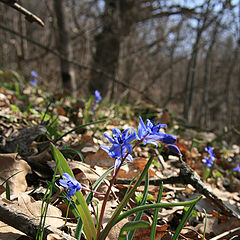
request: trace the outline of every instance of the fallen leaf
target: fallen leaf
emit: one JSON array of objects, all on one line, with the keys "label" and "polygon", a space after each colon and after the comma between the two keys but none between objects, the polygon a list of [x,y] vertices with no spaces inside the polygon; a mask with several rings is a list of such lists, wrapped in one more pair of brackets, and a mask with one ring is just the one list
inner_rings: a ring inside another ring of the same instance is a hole
[{"label": "fallen leaf", "polygon": [[[149,228],[145,228],[137,229],[136,231],[133,239],[136,240],[140,239],[143,240],[148,240],[150,238],[151,228],[152,227],[147,227]],[[169,225],[165,224],[161,226],[157,226],[156,229],[155,240],[159,240],[163,238],[162,237],[167,233],[168,226]]]},{"label": "fallen leaf", "polygon": [[18,194],[27,190],[27,183],[25,177],[30,171],[30,167],[27,163],[27,162],[21,159],[17,154],[18,153],[12,153],[10,154],[0,154],[0,163],[1,161],[0,170],[0,184],[1,184],[10,177],[11,177],[8,181],[10,188],[10,193],[13,194]]},{"label": "fallen leaf", "polygon": [[3,240],[16,240],[20,237],[24,235],[25,235],[25,234],[18,230],[0,221],[0,239]]},{"label": "fallen leaf", "polygon": [[[42,201],[36,201],[30,196],[25,193],[23,193],[19,195],[18,200],[18,204],[22,211],[28,215],[40,220],[41,216],[41,211]],[[60,209],[49,204],[46,216],[46,220],[45,224],[54,226],[56,228],[60,227],[64,224],[64,220],[62,218],[62,213]]]},{"label": "fallen leaf", "polygon": [[65,239],[61,236],[57,234],[48,234],[47,236],[47,240],[63,240]]}]

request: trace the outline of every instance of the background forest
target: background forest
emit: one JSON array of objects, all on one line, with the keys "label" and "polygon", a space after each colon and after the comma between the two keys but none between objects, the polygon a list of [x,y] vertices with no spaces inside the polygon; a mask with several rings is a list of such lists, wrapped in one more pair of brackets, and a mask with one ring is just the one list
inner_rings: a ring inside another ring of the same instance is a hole
[{"label": "background forest", "polygon": [[240,63],[239,59],[240,35],[240,1],[234,0],[199,0],[195,1],[181,0],[170,1],[160,0],[70,0],[54,1],[25,0],[18,2],[24,7],[42,19],[46,26],[42,27],[36,23],[30,23],[19,12],[0,2],[0,68],[4,70],[10,69],[18,71],[31,81],[30,74],[32,70],[38,73],[39,84],[58,92],[64,91],[80,98],[88,97],[97,88],[103,97],[118,103],[140,104],[147,103],[169,110],[192,125],[206,129],[221,132],[225,129],[239,136],[240,122]]}]

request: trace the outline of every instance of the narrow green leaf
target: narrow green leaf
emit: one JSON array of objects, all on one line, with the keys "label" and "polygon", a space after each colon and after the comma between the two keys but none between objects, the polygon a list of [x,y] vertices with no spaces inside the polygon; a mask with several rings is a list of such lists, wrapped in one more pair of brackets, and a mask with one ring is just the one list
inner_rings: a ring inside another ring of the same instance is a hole
[{"label": "narrow green leaf", "polygon": [[176,230],[172,239],[173,240],[177,240],[179,235],[187,220],[191,214],[196,204],[200,199],[200,197],[194,200],[198,200],[193,202],[190,205],[189,209],[187,211],[184,215],[181,221]]},{"label": "narrow green leaf", "polygon": [[[145,184],[142,200],[140,204],[140,206],[145,204],[147,199],[148,192],[149,180],[149,175],[147,171],[145,179]],[[144,211],[141,211],[137,213],[134,219],[134,223],[135,222],[141,219],[143,212]],[[135,229],[131,231],[128,234],[128,240],[132,240],[135,232]]]},{"label": "narrow green leaf", "polygon": [[116,224],[123,219],[126,218],[131,215],[139,211],[140,211],[157,208],[166,208],[178,206],[188,206],[192,204],[195,204],[203,197],[201,196],[191,201],[184,202],[172,203],[158,203],[145,205],[136,207],[125,212],[118,216],[116,220],[115,218],[114,225]]},{"label": "narrow green leaf", "polygon": [[203,240],[205,240],[205,236],[207,224],[207,214],[205,209],[203,207],[203,211],[205,215],[205,220],[204,227],[203,236]]},{"label": "narrow green leaf", "polygon": [[150,222],[149,224],[148,222],[141,220],[137,221],[134,221],[126,223],[122,228],[119,234],[119,236],[118,240],[126,240],[128,239],[127,234],[128,231],[135,231],[137,229],[142,228],[146,228],[150,226]]},{"label": "narrow green leaf", "polygon": [[10,189],[8,181],[6,181],[6,199],[10,200]]},{"label": "narrow green leaf", "polygon": [[[100,234],[100,238],[98,238],[103,240],[106,239],[107,236],[112,227],[116,224],[116,220],[118,219],[119,215],[130,199],[135,192],[137,188],[140,184],[146,174],[147,173],[150,166],[152,162],[153,158],[152,156],[147,163],[144,169],[139,178],[132,188],[124,198],[117,208],[106,226]],[[143,208],[142,210],[144,210]]]},{"label": "narrow green leaf", "polygon": [[[150,240],[155,240],[156,228],[158,216],[159,208],[155,208],[155,210],[153,218],[152,226],[150,236]],[[160,187],[159,192],[157,198],[157,199],[156,203],[160,203],[161,201],[161,199],[163,191],[163,183],[162,181]]]},{"label": "narrow green leaf", "polygon": [[[84,229],[85,234],[88,240],[91,240],[96,238],[96,229],[92,218],[86,202],[81,192],[79,190],[72,198],[77,208],[83,223]],[[59,160],[59,169],[61,176],[63,173],[67,173],[71,176],[74,177],[74,176],[65,159],[60,151],[52,144],[51,145],[52,152],[55,160],[57,163]]]}]

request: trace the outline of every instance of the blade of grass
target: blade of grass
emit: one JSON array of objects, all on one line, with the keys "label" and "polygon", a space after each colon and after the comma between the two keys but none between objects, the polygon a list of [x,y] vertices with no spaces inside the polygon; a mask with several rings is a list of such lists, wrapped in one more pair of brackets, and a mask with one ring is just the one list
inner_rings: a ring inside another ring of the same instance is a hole
[{"label": "blade of grass", "polygon": [[[152,226],[150,236],[150,240],[155,240],[156,228],[158,216],[159,208],[155,208],[155,210],[153,218]],[[163,182],[161,182],[160,188],[158,194],[156,203],[160,203],[161,201],[161,199],[163,191]]]}]

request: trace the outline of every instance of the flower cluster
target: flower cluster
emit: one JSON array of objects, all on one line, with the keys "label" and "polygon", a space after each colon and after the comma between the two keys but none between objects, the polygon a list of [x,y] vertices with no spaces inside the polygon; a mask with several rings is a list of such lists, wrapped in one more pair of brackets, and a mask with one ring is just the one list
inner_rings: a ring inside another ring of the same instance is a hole
[{"label": "flower cluster", "polygon": [[210,155],[206,156],[203,160],[202,158],[203,166],[208,166],[206,167],[211,168],[212,165],[215,160],[215,156],[213,152],[214,148],[212,147],[205,147],[205,151]]},{"label": "flower cluster", "polygon": [[97,90],[95,90],[95,99],[94,103],[96,104],[102,100],[102,98],[99,91]]},{"label": "flower cluster", "polygon": [[37,83],[38,82],[37,77],[38,76],[36,72],[32,70],[31,73],[31,74],[34,79],[30,82],[30,86],[33,88]]},{"label": "flower cluster", "polygon": [[159,131],[159,130],[167,125],[163,124],[155,124],[147,118],[146,126],[141,117],[139,117],[138,134],[132,129],[134,128],[129,128],[125,130],[121,133],[121,131],[117,128],[112,129],[113,137],[111,137],[106,133],[103,135],[112,143],[112,147],[104,146],[100,146],[103,150],[107,152],[110,157],[115,159],[114,175],[116,170],[123,160],[127,159],[132,162],[133,160],[131,155],[133,148],[131,142],[138,139],[138,144],[141,143],[146,144],[150,143],[158,146],[158,143],[161,142],[165,144],[171,144],[167,146],[167,147],[178,154],[181,154],[177,146],[171,145],[176,142],[177,139],[173,136]]},{"label": "flower cluster", "polygon": [[107,133],[104,133],[104,136],[113,144],[112,147],[104,146],[100,146],[103,150],[107,152],[110,157],[116,159],[115,163],[114,172],[114,174],[116,169],[120,164],[122,159],[126,158],[127,159],[132,162],[133,160],[132,155],[131,157],[132,149],[132,145],[129,143],[131,142],[137,138],[135,131],[128,131],[131,129],[129,128],[123,131],[123,133],[117,128],[113,128],[112,133],[113,131],[113,135],[112,139]]},{"label": "flower cluster", "polygon": [[66,188],[67,188],[66,194],[67,192],[67,198],[70,202],[71,199],[70,198],[75,195],[76,192],[81,190],[82,189],[82,185],[75,179],[68,174],[66,173],[65,172],[62,176],[63,179],[60,179],[59,181],[60,185],[61,185]]}]

